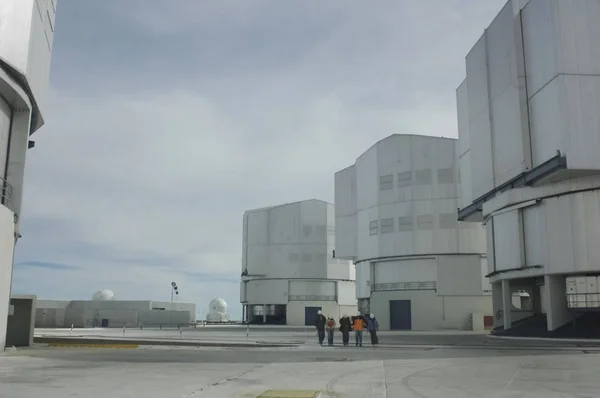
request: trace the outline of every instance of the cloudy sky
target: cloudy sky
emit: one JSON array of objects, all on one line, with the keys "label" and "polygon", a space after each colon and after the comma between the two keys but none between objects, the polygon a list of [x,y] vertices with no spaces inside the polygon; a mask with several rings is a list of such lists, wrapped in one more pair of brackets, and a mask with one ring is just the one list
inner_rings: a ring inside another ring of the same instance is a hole
[{"label": "cloudy sky", "polygon": [[22,234],[17,253],[13,284],[15,291],[56,299],[87,299],[98,289],[111,288],[120,299],[169,300],[171,280],[179,284],[182,300],[197,302],[199,314],[204,314],[209,300],[218,295],[228,301],[233,316],[240,318],[239,291],[243,210],[311,198],[333,201],[333,173],[349,165],[374,142],[393,133],[414,133],[456,137],[455,90],[464,77],[464,57],[506,0],[211,0],[59,0],[46,125],[34,135],[36,147],[28,153]]}]

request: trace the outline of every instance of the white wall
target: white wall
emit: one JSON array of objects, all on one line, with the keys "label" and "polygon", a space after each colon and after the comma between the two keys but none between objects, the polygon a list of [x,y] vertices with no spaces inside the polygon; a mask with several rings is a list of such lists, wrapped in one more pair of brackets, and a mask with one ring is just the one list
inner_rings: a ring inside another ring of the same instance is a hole
[{"label": "white wall", "polygon": [[[6,161],[8,156],[8,152],[10,132],[11,110],[8,104],[0,96],[0,179],[6,179]],[[0,191],[0,200],[2,196]]]},{"label": "white wall", "polygon": [[12,274],[14,246],[14,214],[4,206],[0,205],[0,349],[3,349],[6,341],[7,320],[10,297],[10,293]]},{"label": "white wall", "polygon": [[357,254],[357,242],[356,238],[357,228],[357,209],[356,202],[357,198],[356,187],[356,167],[353,165],[345,169],[335,173],[335,222],[336,226],[335,237],[336,258],[355,259]]}]

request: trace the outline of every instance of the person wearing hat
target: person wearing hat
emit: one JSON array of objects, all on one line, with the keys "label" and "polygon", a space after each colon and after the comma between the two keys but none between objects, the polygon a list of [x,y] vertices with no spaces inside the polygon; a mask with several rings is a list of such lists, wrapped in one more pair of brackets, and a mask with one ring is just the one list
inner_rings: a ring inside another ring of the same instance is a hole
[{"label": "person wearing hat", "polygon": [[343,346],[348,346],[349,342],[349,336],[350,332],[352,329],[352,324],[350,319],[348,315],[344,314],[341,319],[340,317],[339,324],[339,328],[342,335]]},{"label": "person wearing hat", "polygon": [[318,336],[319,344],[322,345],[325,337],[325,327],[327,320],[325,316],[323,315],[321,310],[318,310],[317,314],[318,314],[316,319],[315,322],[315,328],[316,326]]},{"label": "person wearing hat", "polygon": [[379,328],[378,322],[373,313],[371,313],[369,319],[367,323],[367,330],[369,331],[372,345],[378,344],[378,338],[377,334],[378,326]]}]

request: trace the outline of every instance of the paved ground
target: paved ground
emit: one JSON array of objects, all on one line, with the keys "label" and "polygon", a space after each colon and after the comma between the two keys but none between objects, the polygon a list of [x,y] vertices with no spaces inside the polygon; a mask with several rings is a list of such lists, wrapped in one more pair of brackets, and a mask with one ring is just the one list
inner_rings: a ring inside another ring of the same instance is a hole
[{"label": "paved ground", "polygon": [[392,348],[320,347],[313,342],[294,348],[249,349],[189,348],[87,349],[35,348],[0,355],[0,397],[15,398],[43,397],[47,398],[80,397],[158,398],[241,397],[257,397],[270,390],[296,390],[296,395],[275,394],[270,396],[307,397],[320,390],[322,397],[446,397],[545,397],[600,397],[599,355],[572,349],[568,351],[532,350],[523,348],[498,350],[473,348]]}]

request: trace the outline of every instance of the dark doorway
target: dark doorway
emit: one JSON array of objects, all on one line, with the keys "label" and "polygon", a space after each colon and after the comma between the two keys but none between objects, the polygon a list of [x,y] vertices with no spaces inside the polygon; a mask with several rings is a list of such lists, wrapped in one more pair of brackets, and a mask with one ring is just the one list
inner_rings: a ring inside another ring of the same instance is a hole
[{"label": "dark doorway", "polygon": [[101,322],[101,327],[106,328],[108,327],[109,321],[108,319],[102,319]]},{"label": "dark doorway", "polygon": [[313,326],[317,317],[318,314],[317,314],[320,309],[321,311],[321,307],[305,307],[305,325],[308,326]]},{"label": "dark doorway", "polygon": [[391,300],[390,303],[390,330],[412,330],[411,311],[411,300]]}]

